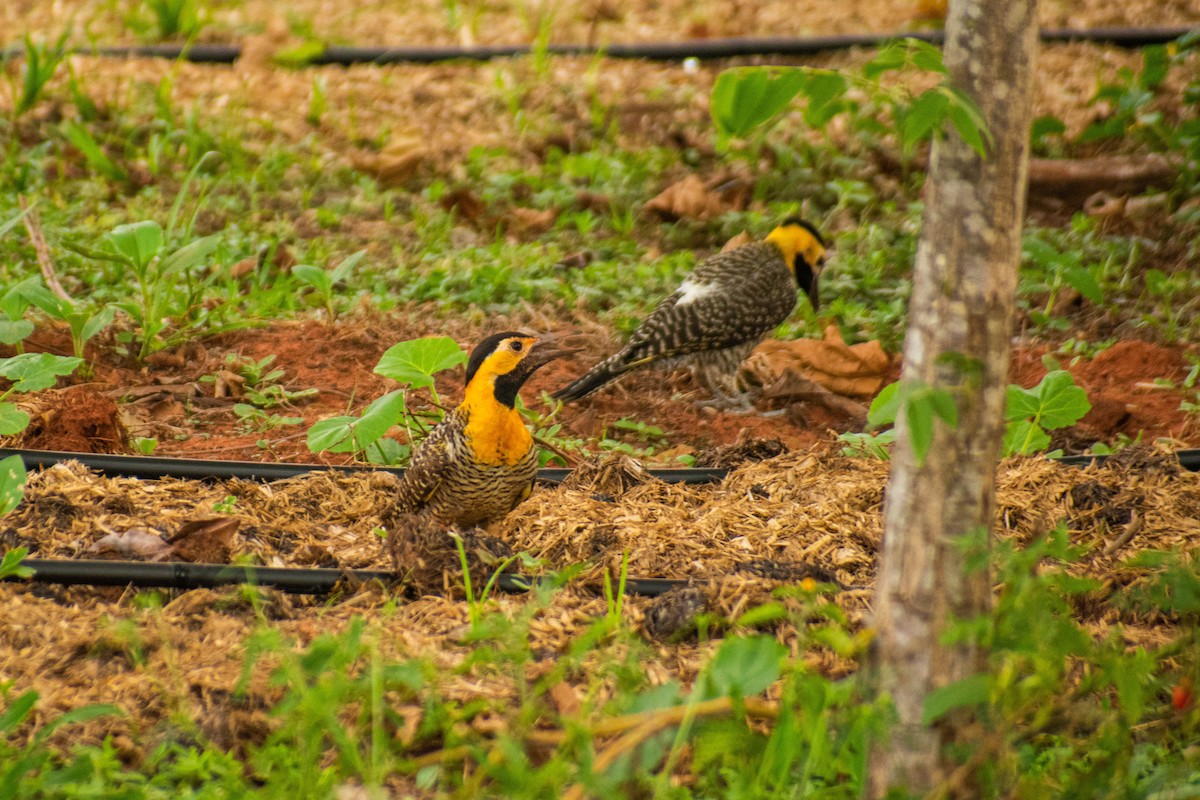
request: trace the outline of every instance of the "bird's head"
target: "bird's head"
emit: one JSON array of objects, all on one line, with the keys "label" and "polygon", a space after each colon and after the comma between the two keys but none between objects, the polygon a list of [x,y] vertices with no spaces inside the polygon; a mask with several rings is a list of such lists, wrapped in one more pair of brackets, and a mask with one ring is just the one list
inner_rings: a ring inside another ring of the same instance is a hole
[{"label": "bird's head", "polygon": [[818,308],[818,278],[826,260],[827,245],[817,229],[809,222],[796,218],[788,218],[768,234],[766,240],[772,243],[779,249],[792,272],[799,287],[805,291],[814,310]]},{"label": "bird's head", "polygon": [[467,366],[466,381],[468,392],[478,385],[491,390],[497,402],[512,408],[523,384],[537,369],[558,357],[574,351],[560,347],[557,341],[560,337],[550,333],[539,337],[517,332],[508,331],[491,335],[480,342],[471,353]]}]

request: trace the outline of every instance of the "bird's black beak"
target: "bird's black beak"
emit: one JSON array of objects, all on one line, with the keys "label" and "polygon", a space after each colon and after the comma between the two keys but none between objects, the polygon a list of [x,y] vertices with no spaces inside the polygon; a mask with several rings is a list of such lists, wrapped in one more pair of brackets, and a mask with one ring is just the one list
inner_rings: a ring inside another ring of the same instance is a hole
[{"label": "bird's black beak", "polygon": [[822,264],[818,264],[815,270],[802,256],[796,255],[795,275],[798,286],[805,292],[815,313],[819,307],[819,294],[818,281]]},{"label": "bird's black beak", "polygon": [[575,334],[574,330],[566,332],[557,332],[544,334],[534,343],[528,354],[522,362],[522,366],[526,368],[527,374],[529,374],[553,360],[568,355],[579,352],[581,348],[571,348],[563,346],[562,340]]}]

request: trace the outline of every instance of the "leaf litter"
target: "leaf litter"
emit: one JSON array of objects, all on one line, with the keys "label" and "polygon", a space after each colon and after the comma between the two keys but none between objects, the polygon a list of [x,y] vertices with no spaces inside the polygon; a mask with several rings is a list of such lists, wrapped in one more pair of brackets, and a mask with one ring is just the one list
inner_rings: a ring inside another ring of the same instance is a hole
[{"label": "leaf litter", "polygon": [[[538,487],[527,502],[486,532],[516,551],[527,552],[548,570],[587,565],[532,621],[530,649],[551,660],[608,609],[600,589],[605,571],[616,576],[626,558],[630,576],[687,579],[691,588],[665,600],[630,596],[625,603],[627,621],[656,642],[647,670],[659,680],[692,681],[713,647],[687,635],[695,611],[706,610],[729,620],[772,598],[781,581],[827,580],[844,588],[830,596],[855,628],[866,624],[880,540],[887,464],[819,450],[790,452],[743,464],[717,485],[679,485],[660,482],[621,457],[559,487]],[[41,692],[41,718],[93,700],[117,702],[129,716],[89,722],[72,736],[92,743],[111,733],[136,751],[130,733],[164,724],[175,702],[214,740],[228,746],[259,740],[270,724],[265,712],[280,695],[257,673],[246,697],[233,702],[228,691],[241,673],[246,638],[261,624],[240,589],[161,591],[167,603],[157,612],[141,611],[121,589],[6,584],[0,587],[0,678]],[[379,475],[319,472],[278,482],[150,480],[98,476],[73,462],[32,474],[24,503],[6,519],[0,535],[8,546],[25,545],[42,558],[87,558],[118,531],[152,537],[177,550],[193,538],[228,546],[225,560],[297,567],[390,568],[386,549],[376,530],[391,492]],[[1012,459],[999,468],[998,535],[1025,543],[1065,520],[1074,542],[1091,547],[1090,555],[1070,569],[1099,579],[1103,586],[1078,607],[1087,624],[1098,633],[1116,628],[1131,646],[1165,641],[1179,621],[1163,613],[1142,617],[1109,599],[1125,592],[1147,573],[1126,563],[1141,551],[1174,549],[1200,537],[1200,475],[1171,469],[1167,457],[1144,449],[1099,468],[1077,469],[1038,459]],[[261,589],[264,611],[283,634],[305,644],[321,633],[337,633],[359,615],[382,628],[388,658],[430,657],[442,670],[440,688],[448,698],[513,700],[518,689],[505,679],[471,670],[456,672],[472,652],[461,636],[468,614],[455,573],[443,582],[451,591],[413,597],[388,610],[388,594],[375,585],[348,587],[330,599],[292,597]],[[773,622],[768,630],[813,668],[830,675],[846,675],[854,664],[805,639],[791,621]],[[109,628],[122,619],[137,627],[140,659],[110,658]],[[487,602],[504,613],[514,613],[527,599],[501,595]],[[151,531],[175,531],[169,543]]]}]

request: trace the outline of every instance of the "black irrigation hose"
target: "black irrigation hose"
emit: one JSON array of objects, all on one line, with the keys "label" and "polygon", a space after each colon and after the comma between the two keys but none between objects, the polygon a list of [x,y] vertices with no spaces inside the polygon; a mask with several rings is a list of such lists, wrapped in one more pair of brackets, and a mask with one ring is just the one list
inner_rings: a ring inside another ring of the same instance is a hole
[{"label": "black irrigation hose", "polygon": [[[25,558],[21,564],[34,570],[33,581],[69,585],[124,586],[188,589],[248,584],[270,587],[291,593],[315,595],[328,594],[340,584],[350,587],[375,581],[390,583],[396,580],[395,573],[384,570],[310,568],[285,568],[179,562],[159,563],[120,561]],[[688,582],[680,580],[634,578],[626,581],[626,594],[657,596]],[[528,591],[534,579],[515,574],[501,574],[495,583],[501,590],[512,593]],[[22,579],[11,576],[6,580],[17,581]]]},{"label": "black irrigation hose", "polygon": [[[16,455],[21,456],[27,470],[47,468],[63,461],[74,460],[95,471],[111,477],[130,477],[146,479],[181,478],[203,480],[238,479],[272,481],[294,477],[316,471],[329,470],[350,473],[369,471],[384,471],[400,476],[405,470],[395,467],[356,465],[339,466],[166,458],[0,448],[0,458]],[[727,469],[650,469],[649,475],[669,483],[698,484],[717,482],[726,477]],[[538,480],[544,483],[558,484],[570,473],[569,469],[552,468],[538,470]]]},{"label": "black irrigation hose", "polygon": [[[129,586],[192,589],[249,583],[272,587],[295,594],[327,594],[343,582],[351,586],[374,581],[392,582],[396,575],[386,570],[367,570],[315,568],[285,568],[205,564],[182,562],[159,563],[89,560],[25,559],[22,564],[35,570],[32,581],[73,585]],[[234,478],[269,480],[292,477],[311,471],[327,469],[319,465],[267,464],[85,454],[0,448],[0,458],[20,454],[27,469],[46,468],[65,460],[76,460],[107,475],[146,478]],[[726,470],[650,470],[652,475],[671,482],[708,483],[724,478]],[[626,581],[626,593],[655,597],[689,582],[680,580],[635,578]],[[505,573],[498,578],[497,587],[506,592],[528,591],[532,578]],[[1200,450],[1186,450],[1177,452],[1182,467],[1200,472]],[[1069,456],[1059,461],[1070,466],[1083,466],[1104,461],[1104,456]],[[568,470],[541,470],[540,477],[551,482],[559,482]],[[343,472],[384,468],[360,467],[336,467]]]},{"label": "black irrigation hose", "polygon": [[[918,31],[886,35],[872,34],[805,37],[752,37],[604,45],[550,44],[546,49],[550,54],[580,56],[601,55],[612,58],[678,61],[688,58],[708,60],[747,56],[804,56],[859,47],[878,47],[898,39],[909,38],[940,45],[944,39],[943,31]],[[412,63],[432,63],[448,61],[479,61],[526,55],[533,51],[532,45],[480,45],[471,47],[447,46],[409,46],[373,47],[329,46],[306,63],[314,65],[330,65]],[[1167,43],[1196,30],[1187,26],[1137,28],[1048,29],[1040,32],[1041,41],[1050,43],[1087,41],[1131,48]],[[161,44],[83,48],[77,52],[112,57],[150,57],[186,60],[197,63],[234,63],[241,55],[241,46],[226,44]],[[20,48],[11,48],[1,54],[5,59],[21,54]]]}]

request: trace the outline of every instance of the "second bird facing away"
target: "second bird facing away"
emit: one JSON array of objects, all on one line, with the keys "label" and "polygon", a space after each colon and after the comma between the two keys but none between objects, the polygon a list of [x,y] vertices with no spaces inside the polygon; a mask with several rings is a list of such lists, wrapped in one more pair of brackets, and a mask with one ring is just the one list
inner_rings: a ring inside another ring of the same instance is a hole
[{"label": "second bird facing away", "polygon": [[751,396],[737,388],[737,368],[764,336],[788,318],[796,306],[798,289],[804,291],[815,310],[818,304],[818,278],[826,257],[826,244],[814,225],[794,217],[781,223],[763,240],[709,257],[637,327],[626,346],[553,395],[565,402],[577,401],[634,369],[652,365],[665,368],[689,366],[700,383],[710,392],[716,407],[746,411],[752,409]]},{"label": "second bird facing away", "polygon": [[532,437],[514,406],[521,385],[541,366],[570,351],[559,348],[553,336],[537,337],[511,331],[490,335],[474,348],[468,361],[464,399],[419,443],[398,488],[392,515],[425,513],[442,524],[466,527],[481,525],[505,515],[530,495],[539,462]]}]

